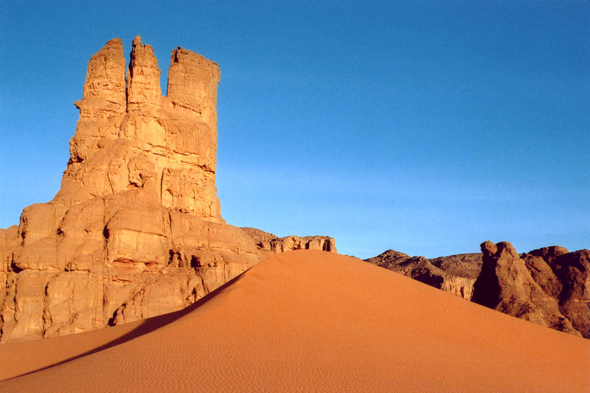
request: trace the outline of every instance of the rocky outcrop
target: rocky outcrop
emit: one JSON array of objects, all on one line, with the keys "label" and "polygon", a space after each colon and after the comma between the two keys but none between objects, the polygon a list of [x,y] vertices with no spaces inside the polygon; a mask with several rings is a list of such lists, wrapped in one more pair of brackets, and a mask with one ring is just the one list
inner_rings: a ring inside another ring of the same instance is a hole
[{"label": "rocky outcrop", "polygon": [[[19,244],[18,227],[16,226],[12,226],[7,229],[0,229],[0,305],[4,303],[6,292],[5,290],[7,282],[13,279],[14,274],[12,271],[12,250]],[[0,318],[0,329],[2,322]]]},{"label": "rocky outcrop", "polygon": [[337,253],[335,239],[327,236],[308,236],[304,237],[294,236],[278,237],[274,235],[255,228],[243,227],[241,229],[254,239],[259,252],[266,253],[270,255],[276,254],[282,252],[297,250],[317,250]]},{"label": "rocky outcrop", "polygon": [[[136,37],[133,43],[127,75],[121,39],[111,40],[90,59],[82,99],[74,104],[81,110],[76,132],[70,142],[70,157],[60,190],[52,201],[23,209],[19,225],[0,232],[0,283],[5,290],[0,291],[1,342],[27,340],[86,331],[163,314],[181,309],[238,275],[271,253],[300,247],[288,244],[290,240],[279,240],[267,249],[245,231],[227,224],[222,218],[215,185],[217,134],[216,98],[220,72],[217,64],[181,47],[172,52],[166,97],[160,92],[160,70],[152,48]],[[319,249],[335,250],[333,240],[317,239]],[[293,242],[315,248],[314,239],[292,238]]]},{"label": "rocky outcrop", "polygon": [[370,258],[365,261],[404,275],[426,284],[453,294],[470,301],[473,291],[473,286],[481,268],[481,254],[466,254],[454,255],[447,257],[441,257],[433,259],[427,259],[421,256],[410,257],[409,255],[392,250],[389,250],[376,257]]},{"label": "rocky outcrop", "polygon": [[488,241],[482,243],[483,261],[482,270],[475,284],[472,301],[516,317],[571,334],[590,337],[590,298],[589,294],[590,282],[589,274],[590,268],[590,252],[586,250],[570,253],[563,247],[548,247],[518,255],[512,245],[506,242],[494,243]]},{"label": "rocky outcrop", "polygon": [[474,293],[472,301],[487,307],[492,308],[507,314],[558,330],[577,333],[573,328],[569,320],[561,314],[557,300],[546,293],[533,277],[529,271],[525,262],[516,252],[511,243],[503,242],[497,244],[487,241],[481,245],[483,256],[482,270],[474,286]]},{"label": "rocky outcrop", "polygon": [[428,259],[421,257],[414,257],[392,250],[387,251],[366,261],[412,278],[429,285],[498,311],[544,326],[571,334],[590,338],[590,250],[570,252],[565,248],[556,246],[542,248],[519,255],[511,244],[506,242],[495,244],[488,241],[481,244],[482,254],[464,254]]},{"label": "rocky outcrop", "polygon": [[[63,178],[61,189],[52,202],[56,217],[61,217],[64,209],[75,204],[139,190],[146,203],[152,203],[211,222],[222,222],[215,184],[217,131],[215,104],[220,73],[217,65],[197,54],[180,48],[174,51],[169,76],[169,92],[167,96],[160,95],[160,72],[152,47],[143,44],[137,36],[133,43],[126,87],[122,42],[118,39],[112,40],[90,60],[82,99],[74,104],[80,109],[80,118],[75,135],[70,142],[71,158]],[[201,80],[184,90],[178,87],[179,80]],[[185,56],[174,55],[181,51]]]},{"label": "rocky outcrop", "polygon": [[557,297],[559,303],[560,310],[570,321],[574,328],[578,331],[586,338],[590,338],[590,250],[585,249],[561,255],[554,259],[547,262],[555,273],[563,288]]}]

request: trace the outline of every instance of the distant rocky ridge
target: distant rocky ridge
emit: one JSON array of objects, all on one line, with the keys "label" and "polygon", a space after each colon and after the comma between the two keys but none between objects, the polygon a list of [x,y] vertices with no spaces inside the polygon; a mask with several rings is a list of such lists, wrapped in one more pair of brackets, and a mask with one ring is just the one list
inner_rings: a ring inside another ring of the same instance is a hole
[{"label": "distant rocky ridge", "polygon": [[70,159],[62,179],[61,188],[52,201],[27,207],[23,210],[19,225],[0,230],[0,339],[3,343],[76,333],[146,318],[182,309],[268,256],[278,252],[302,248],[336,251],[334,239],[325,237],[290,237],[282,239],[260,231],[263,235],[229,225],[222,219],[215,184],[217,137],[216,99],[220,72],[217,64],[193,52],[180,48],[172,51],[166,96],[161,96],[160,71],[152,47],[143,45],[139,36],[134,39],[127,74],[122,41],[114,38],[90,59],[82,99],[74,104],[81,110],[76,132],[70,142]]},{"label": "distant rocky ridge", "polygon": [[557,246],[541,248],[519,255],[510,243],[504,242],[496,244],[488,241],[481,244],[482,254],[465,254],[429,259],[422,257],[412,257],[390,249],[376,257],[367,259],[367,262],[386,268],[479,304],[534,323],[571,334],[590,338],[590,250],[571,252],[562,247]]},{"label": "distant rocky ridge", "polygon": [[477,253],[455,255],[430,259],[420,256],[409,257],[409,255],[393,250],[389,250],[375,257],[364,260],[370,263],[404,275],[426,284],[453,294],[467,300],[471,299],[473,292],[473,286],[480,272],[482,263],[482,255]]},{"label": "distant rocky ridge", "polygon": [[243,230],[254,239],[259,250],[269,251],[275,254],[282,252],[294,250],[315,250],[332,252],[336,252],[335,239],[327,236],[308,236],[304,237],[294,236],[288,236],[281,238],[274,235],[255,228],[243,227],[242,230]]}]

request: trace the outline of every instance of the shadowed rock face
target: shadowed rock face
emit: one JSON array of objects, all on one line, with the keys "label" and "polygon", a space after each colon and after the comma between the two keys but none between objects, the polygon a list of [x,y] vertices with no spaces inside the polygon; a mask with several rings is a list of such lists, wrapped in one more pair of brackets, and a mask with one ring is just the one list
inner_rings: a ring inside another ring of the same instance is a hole
[{"label": "shadowed rock face", "polygon": [[548,262],[558,278],[563,288],[557,297],[561,311],[571,322],[574,328],[582,334],[585,338],[590,338],[590,250],[587,249],[565,254],[559,256],[552,261]]},{"label": "shadowed rock face", "polygon": [[410,257],[409,255],[392,250],[389,250],[376,257],[367,259],[366,261],[412,278],[416,280],[466,299],[470,301],[473,290],[473,285],[478,275],[481,268],[481,254],[463,254],[437,258],[433,259],[427,259],[421,256]]},{"label": "shadowed rock face", "polygon": [[61,188],[52,201],[23,209],[19,225],[0,232],[0,283],[5,290],[0,291],[1,342],[25,340],[81,332],[146,318],[181,309],[238,275],[273,252],[257,246],[253,238],[241,229],[229,225],[222,219],[215,184],[217,136],[216,100],[220,72],[217,64],[193,52],[180,48],[173,51],[168,76],[168,93],[162,97],[160,89],[160,70],[152,48],[142,44],[140,36],[134,38],[127,75],[121,39],[111,40],[90,59],[82,99],[74,104],[81,110],[75,134],[70,142],[70,159],[62,180]]},{"label": "shadowed rock face", "polygon": [[506,242],[495,244],[489,241],[481,244],[482,254],[464,254],[428,259],[421,257],[414,257],[392,250],[387,251],[366,261],[412,278],[429,285],[507,314],[544,326],[575,335],[590,338],[590,250],[583,250],[570,253],[567,249],[557,246],[543,248],[519,255],[511,244]]},{"label": "shadowed rock face", "polygon": [[567,249],[557,246],[544,248],[519,255],[511,244],[506,242],[494,243],[487,241],[482,243],[483,261],[482,270],[474,286],[473,302],[495,309],[504,313],[564,332],[590,338],[590,314],[589,310],[590,298],[588,290],[590,286],[589,272],[590,268],[589,250],[585,250],[569,253]]}]

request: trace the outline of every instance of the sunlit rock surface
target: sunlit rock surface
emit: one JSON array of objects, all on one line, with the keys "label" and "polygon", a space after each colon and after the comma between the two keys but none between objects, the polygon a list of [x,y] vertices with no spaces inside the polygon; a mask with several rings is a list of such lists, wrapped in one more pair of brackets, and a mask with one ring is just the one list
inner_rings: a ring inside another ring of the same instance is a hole
[{"label": "sunlit rock surface", "polygon": [[[151,46],[143,44],[139,35],[133,41],[127,72],[121,39],[112,39],[90,59],[82,99],[75,102],[81,113],[75,134],[70,141],[70,159],[63,176],[61,188],[52,201],[27,207],[23,210],[19,225],[0,231],[0,283],[5,290],[0,291],[1,342],[12,342],[81,332],[146,318],[182,309],[275,252],[298,248],[278,239],[280,246],[266,249],[241,229],[227,224],[222,218],[215,184],[217,135],[216,99],[220,72],[217,64],[191,51],[179,48],[172,51],[167,96],[161,95],[159,66]],[[324,238],[306,240],[312,249],[326,249]],[[332,238],[326,250],[336,250]]]}]

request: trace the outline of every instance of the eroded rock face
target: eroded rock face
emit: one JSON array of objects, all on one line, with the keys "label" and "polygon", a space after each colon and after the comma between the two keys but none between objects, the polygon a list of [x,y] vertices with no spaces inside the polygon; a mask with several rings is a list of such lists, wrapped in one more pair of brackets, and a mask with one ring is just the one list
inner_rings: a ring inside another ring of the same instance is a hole
[{"label": "eroded rock face", "polygon": [[[70,142],[70,157],[60,190],[52,201],[23,209],[19,225],[0,231],[0,283],[5,290],[0,291],[1,342],[27,340],[86,331],[163,314],[181,309],[238,275],[272,252],[297,248],[280,239],[273,248],[265,249],[243,230],[229,225],[222,219],[215,184],[217,136],[216,98],[220,73],[217,64],[181,47],[172,52],[167,95],[163,97],[160,90],[160,70],[152,48],[136,37],[133,42],[127,75],[121,39],[111,40],[90,59],[82,99],[74,104],[81,110],[76,132]],[[305,239],[310,248],[335,250],[333,239]]]},{"label": "eroded rock face", "polygon": [[582,250],[570,253],[566,248],[555,246],[543,248],[519,255],[511,244],[506,242],[495,244],[488,241],[481,244],[482,254],[464,254],[428,259],[421,257],[414,257],[392,250],[387,251],[366,261],[407,276],[437,288],[507,314],[544,326],[575,335],[590,338],[590,250]]},{"label": "eroded rock face", "polygon": [[337,253],[335,239],[327,236],[310,236],[302,237],[296,236],[278,237],[274,235],[255,228],[244,227],[242,228],[248,235],[254,239],[259,252],[270,255],[276,254],[282,252],[297,250],[317,250]]},{"label": "eroded rock face", "polygon": [[481,268],[481,254],[463,254],[437,258],[433,259],[427,259],[421,256],[410,257],[409,255],[392,250],[389,250],[376,257],[370,258],[365,261],[388,269],[412,278],[416,280],[466,299],[470,301],[473,291],[473,286]]},{"label": "eroded rock face", "polygon": [[578,331],[586,338],[590,338],[590,250],[585,249],[561,255],[554,259],[547,262],[555,273],[562,285],[562,290],[558,297],[561,312],[570,320],[574,328]]},{"label": "eroded rock face", "polygon": [[564,247],[549,247],[532,251],[526,254],[518,255],[512,245],[506,242],[494,243],[487,241],[481,244],[483,255],[482,271],[475,284],[472,301],[516,317],[571,334],[589,337],[590,329],[590,314],[587,309],[590,302],[588,291],[590,283],[587,271],[590,267],[588,250],[569,253]]},{"label": "eroded rock face", "polygon": [[[169,74],[169,95],[163,97],[160,92],[160,70],[150,45],[142,45],[140,37],[135,37],[125,90],[125,64],[122,44],[119,39],[112,40],[90,60],[83,98],[74,104],[81,110],[76,133],[70,142],[71,158],[62,181],[62,187],[52,202],[56,209],[56,217],[62,217],[64,208],[96,198],[103,198],[140,189],[146,201],[213,222],[222,221],[215,185],[217,125],[215,105],[220,74],[217,64],[187,50],[178,49],[173,52],[183,52],[185,56],[173,56]],[[197,79],[202,83],[194,83],[184,90],[177,84]]]}]

